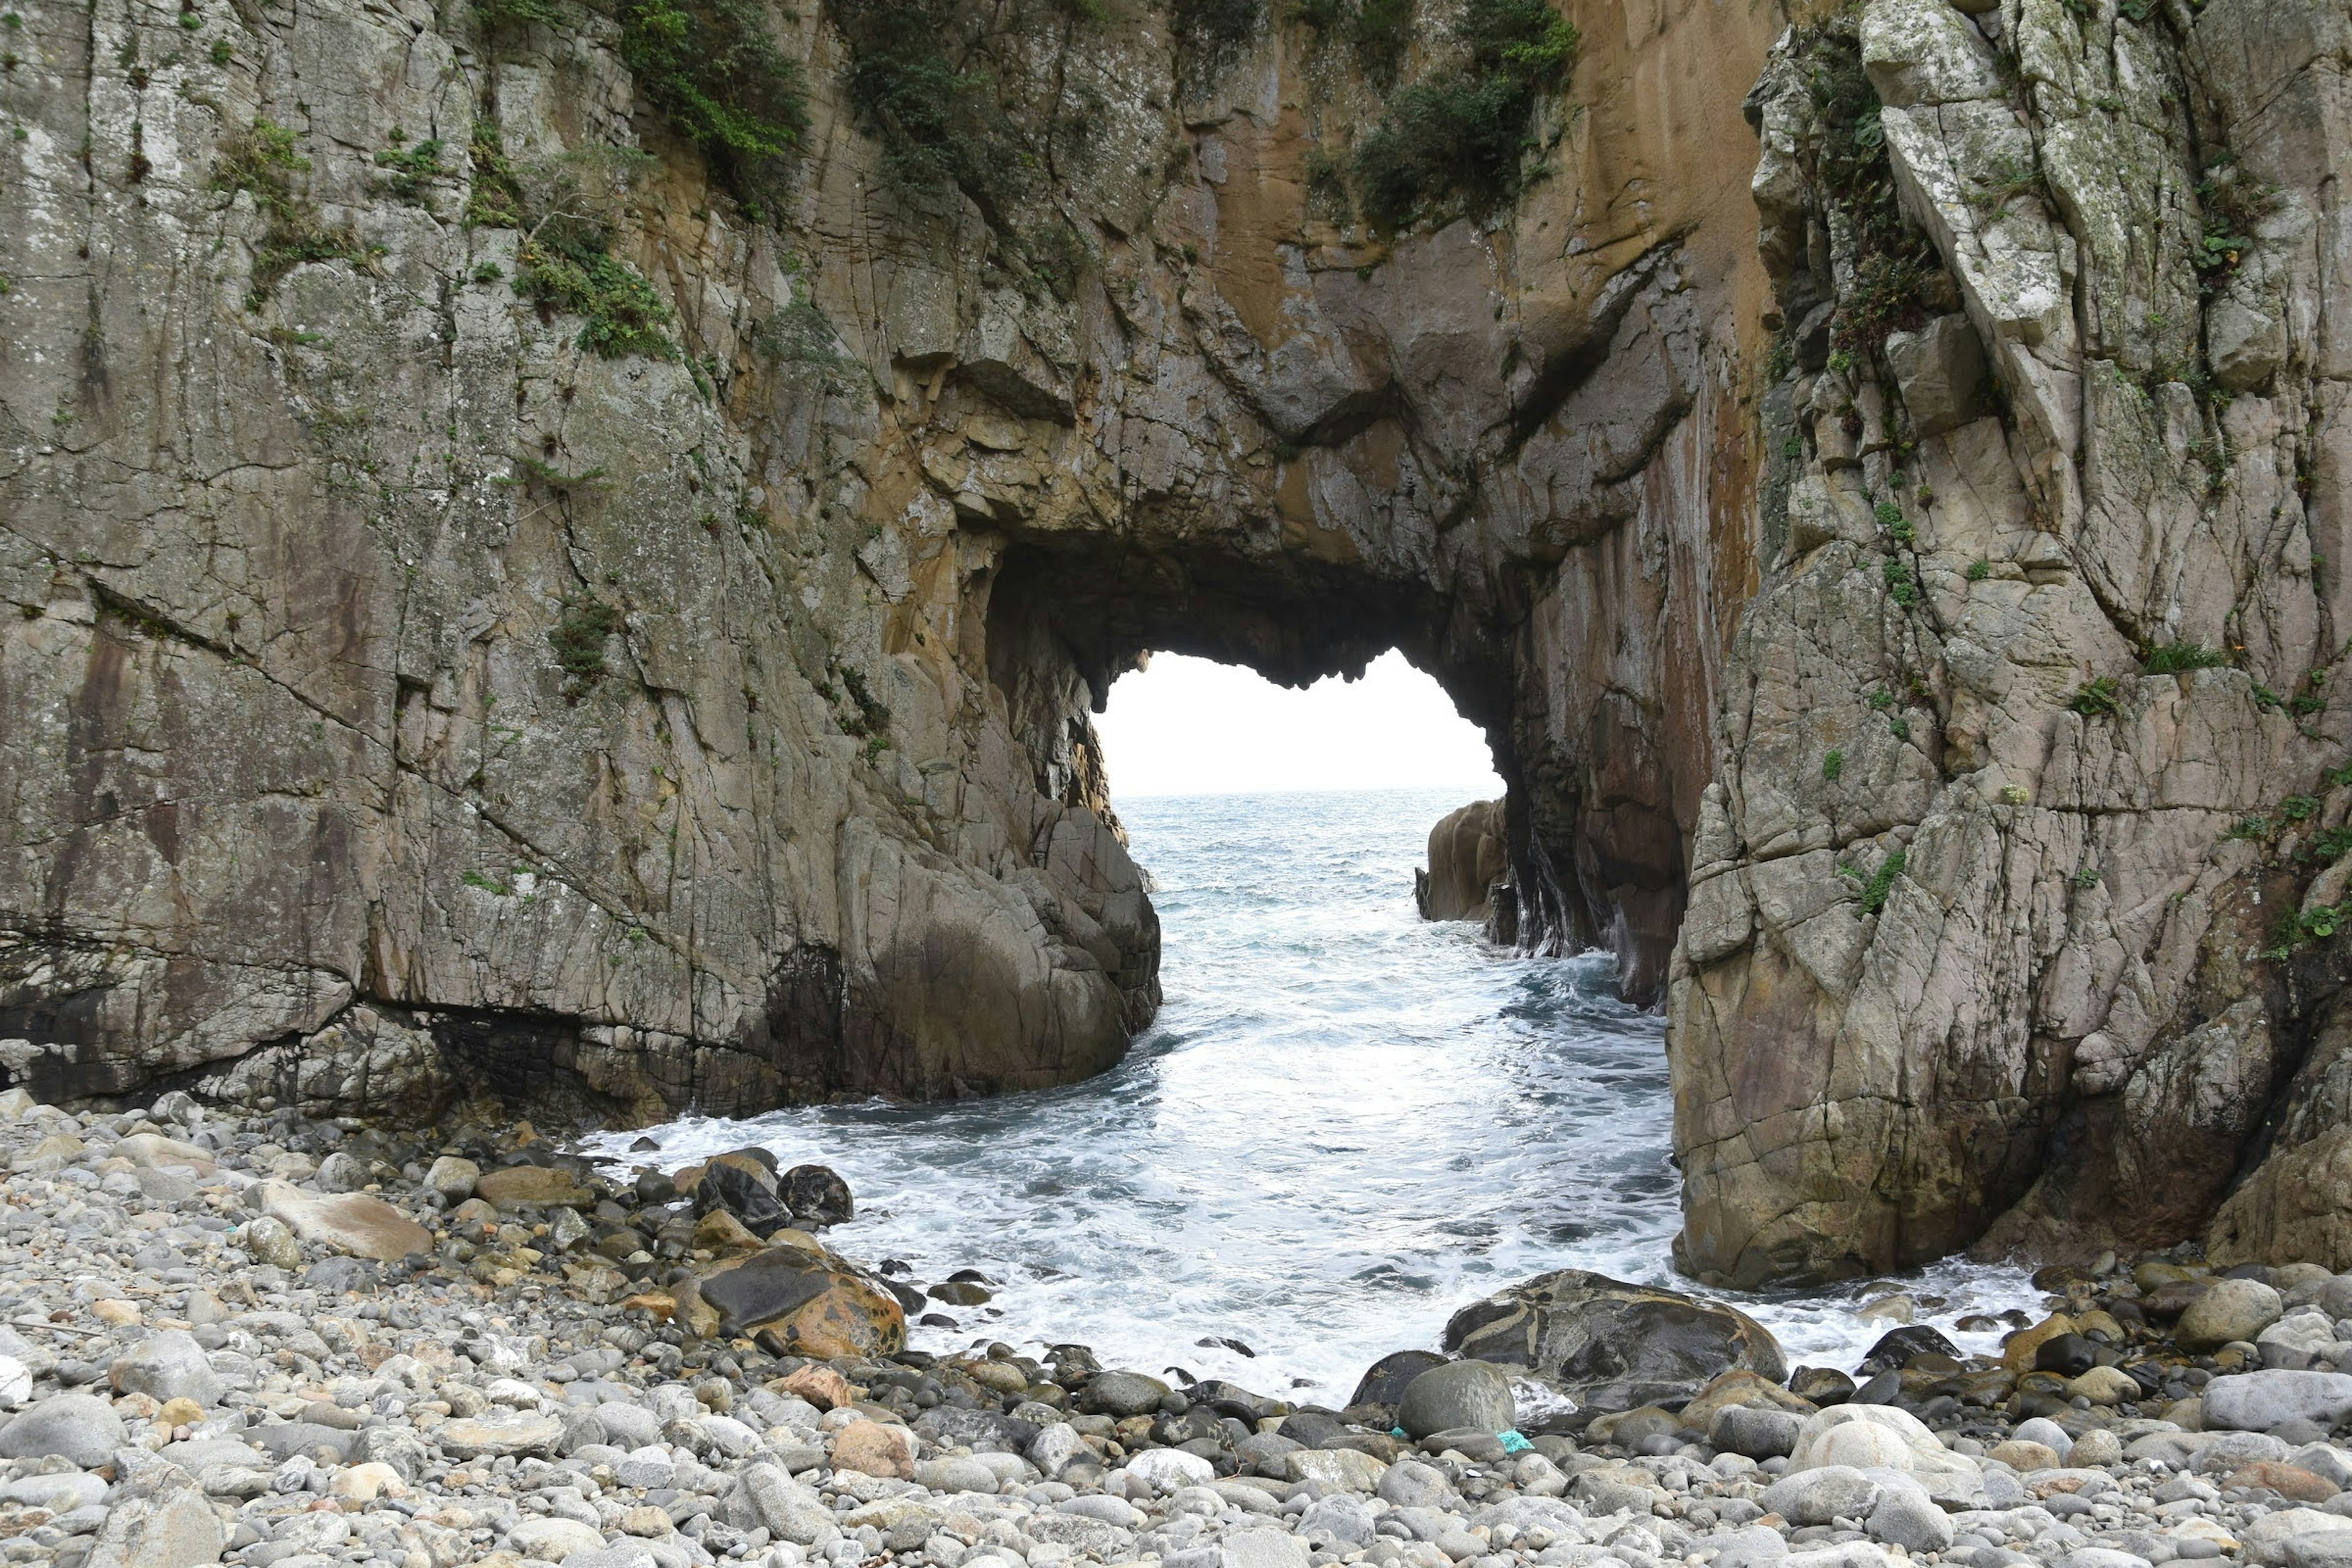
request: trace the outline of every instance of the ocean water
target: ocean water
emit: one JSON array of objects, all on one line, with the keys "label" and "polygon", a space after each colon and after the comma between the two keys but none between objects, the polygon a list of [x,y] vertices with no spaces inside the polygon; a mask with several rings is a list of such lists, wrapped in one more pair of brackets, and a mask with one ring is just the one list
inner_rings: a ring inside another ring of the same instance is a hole
[{"label": "ocean water", "polygon": [[[1163,931],[1164,1009],[1118,1068],[1079,1085],[986,1101],[807,1108],[738,1121],[690,1117],[653,1131],[660,1154],[625,1154],[635,1133],[603,1135],[591,1147],[668,1169],[729,1148],[761,1142],[784,1163],[824,1163],[847,1179],[859,1214],[826,1239],[861,1261],[904,1260],[926,1282],[977,1268],[996,1290],[985,1307],[940,1309],[956,1326],[915,1326],[912,1343],[939,1352],[988,1343],[1086,1342],[1110,1364],[1223,1377],[1268,1394],[1342,1404],[1365,1366],[1391,1350],[1434,1346],[1454,1310],[1510,1283],[1563,1266],[1673,1285],[1669,1247],[1680,1220],[1662,1017],[1616,1000],[1604,958],[1534,959],[1494,949],[1470,925],[1422,922],[1411,891],[1431,824],[1463,801],[1449,793],[1390,791],[1121,800],[1136,858],[1153,873]],[[1858,1320],[1854,1307],[1895,1288],[1944,1301],[1922,1315],[1973,1352],[1994,1348],[1999,1335],[1956,1333],[1955,1317],[2039,1303],[2021,1270],[1948,1262],[1896,1280],[1735,1301],[1772,1328],[1792,1362],[1852,1367],[1887,1325]]]}]

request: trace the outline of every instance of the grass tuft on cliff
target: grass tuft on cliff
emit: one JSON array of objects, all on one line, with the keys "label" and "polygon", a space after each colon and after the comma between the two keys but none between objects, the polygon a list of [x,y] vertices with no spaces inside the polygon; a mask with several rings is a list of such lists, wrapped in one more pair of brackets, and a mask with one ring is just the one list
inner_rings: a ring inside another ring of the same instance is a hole
[{"label": "grass tuft on cliff", "polygon": [[610,252],[608,237],[601,230],[576,225],[559,225],[541,231],[523,245],[518,258],[520,289],[538,303],[585,318],[579,345],[608,358],[637,354],[658,359],[677,359],[679,352],[665,330],[672,313],[643,275]]},{"label": "grass tuft on cliff", "polygon": [[1851,358],[1876,353],[1891,332],[1916,328],[1927,320],[1922,290],[1939,266],[1930,245],[1901,212],[1881,120],[1881,104],[1864,70],[1856,19],[1850,12],[1798,30],[1799,51],[1821,135],[1813,152],[1813,174],[1828,204],[1844,215],[1856,257],[1852,285],[1841,289],[1830,336],[1836,352]]},{"label": "grass tuft on cliff", "polygon": [[347,228],[324,225],[315,205],[296,187],[295,177],[311,168],[309,160],[296,152],[297,133],[265,118],[225,140],[211,184],[215,191],[247,193],[268,221],[257,248],[245,307],[257,312],[286,275],[304,263],[339,259],[365,266],[372,255]]},{"label": "grass tuft on cliff", "polygon": [[1542,98],[1565,88],[1575,64],[1579,37],[1576,28],[1543,0],[1467,0],[1455,31],[1466,58],[1395,93],[1384,119],[1357,146],[1354,164],[1364,213],[1378,226],[1399,229],[1418,221],[1487,212],[1516,198],[1522,185],[1524,154],[1533,147],[1532,126]]}]

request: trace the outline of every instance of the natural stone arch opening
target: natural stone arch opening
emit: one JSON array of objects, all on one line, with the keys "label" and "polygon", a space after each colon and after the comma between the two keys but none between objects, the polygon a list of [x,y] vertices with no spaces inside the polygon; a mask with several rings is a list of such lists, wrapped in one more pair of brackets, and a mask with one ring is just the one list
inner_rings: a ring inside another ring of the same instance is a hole
[{"label": "natural stone arch opening", "polygon": [[[1150,653],[1185,654],[1249,669],[1278,685],[1303,689],[1329,675],[1359,679],[1372,660],[1393,649],[1437,682],[1462,718],[1483,731],[1493,769],[1503,781],[1510,893],[1489,927],[1497,939],[1552,954],[1605,946],[1617,952],[1620,987],[1637,1003],[1656,999],[1681,901],[1681,837],[1668,819],[1655,867],[1588,845],[1583,804],[1554,768],[1526,763],[1517,736],[1524,707],[1517,673],[1526,627],[1496,626],[1423,580],[1391,574],[1361,562],[1286,547],[1280,525],[1252,519],[1225,535],[1144,545],[1130,533],[1022,538],[1004,550],[987,585],[988,668],[1038,770],[1040,794],[1108,814],[1110,782],[1092,725],[1117,679]],[[1629,931],[1619,897],[1633,879],[1648,879],[1672,913],[1656,932]]]}]

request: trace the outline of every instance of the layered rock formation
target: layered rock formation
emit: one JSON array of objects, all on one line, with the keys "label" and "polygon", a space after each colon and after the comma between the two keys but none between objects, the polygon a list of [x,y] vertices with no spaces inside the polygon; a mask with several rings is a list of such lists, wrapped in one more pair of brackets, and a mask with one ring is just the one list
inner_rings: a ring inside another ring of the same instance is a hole
[{"label": "layered rock formation", "polygon": [[1782,343],[1761,413],[1771,569],[1744,623],[1722,697],[1723,762],[1705,798],[1669,1010],[1689,1265],[1704,1278],[1742,1282],[1901,1267],[1965,1246],[2060,1253],[2193,1238],[2243,1172],[2213,1240],[2234,1255],[2345,1261],[2340,1225],[2280,1205],[2340,1158],[2331,951],[2347,873],[2343,572],[2352,554],[2345,322],[2352,242],[2338,189],[2352,136],[2352,26],[2340,7],[2250,0],[2187,6],[1877,0],[1782,42],[1748,103],[1764,145],[1755,182]]},{"label": "layered rock formation", "polygon": [[[1777,26],[1769,15],[1697,5],[1594,16],[1575,75],[1541,94],[1519,197],[1491,217],[1373,230],[1328,177],[1387,100],[1338,31],[1286,17],[1207,40],[1146,10],[523,5],[148,8],[39,0],[8,35],[0,393],[0,1029],[8,1079],[65,1099],[188,1088],[324,1112],[421,1107],[459,1087],[610,1120],[866,1092],[931,1096],[1046,1083],[1100,1069],[1157,1003],[1155,919],[1111,814],[1088,713],[1141,649],[1203,652],[1302,681],[1403,645],[1489,730],[1513,786],[1508,834],[1530,942],[1613,946],[1631,994],[1660,992],[1710,746],[1696,713],[1749,570],[1742,364],[1759,342],[1739,101]],[[1410,81],[1454,82],[1466,53],[1453,13],[1430,7],[1390,61]],[[752,108],[714,120],[695,71]]]},{"label": "layered rock formation", "polygon": [[1507,826],[1502,800],[1475,802],[1448,814],[1432,828],[1428,841],[1426,868],[1415,873],[1415,893],[1418,910],[1423,920],[1493,921],[1496,885],[1508,874],[1508,858],[1505,848]]}]

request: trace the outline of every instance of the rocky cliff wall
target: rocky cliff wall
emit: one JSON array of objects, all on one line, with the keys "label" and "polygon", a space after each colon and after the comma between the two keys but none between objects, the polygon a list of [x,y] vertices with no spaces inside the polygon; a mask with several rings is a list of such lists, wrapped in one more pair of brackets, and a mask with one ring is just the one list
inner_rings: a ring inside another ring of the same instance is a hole
[{"label": "rocky cliff wall", "polygon": [[[1755,561],[1749,366],[1763,350],[1742,98],[1780,24],[1768,8],[1685,3],[1574,7],[1581,50],[1539,32],[1507,56],[1455,7],[1266,16],[1207,6],[634,4],[34,0],[7,22],[0,151],[0,1030],[8,1078],[63,1098],[189,1088],[324,1111],[418,1106],[467,1086],[612,1120],[868,1092],[934,1096],[1051,1082],[1100,1069],[1157,1004],[1157,925],[1113,817],[1087,713],[1142,649],[1204,652],[1301,681],[1402,645],[1487,729],[1512,789],[1508,832],[1530,942],[1612,946],[1632,994],[1660,993],[1713,745],[1705,713]],[[1363,143],[1408,110],[1454,114],[1490,179],[1455,190],[1394,139],[1381,226]]]},{"label": "rocky cliff wall", "polygon": [[2340,5],[2250,0],[2179,4],[1872,0],[1784,39],[1748,103],[1764,147],[1755,182],[1781,340],[1762,410],[1770,568],[1743,625],[1723,693],[1718,771],[1705,797],[1669,1009],[1689,1267],[1737,1283],[1897,1268],[1968,1245],[2047,1253],[2195,1239],[2227,1198],[2210,1241],[2221,1256],[2344,1260],[2341,1097],[2335,954],[2347,864],[2345,694],[2352,235],[2341,188],[2352,127],[2352,21]]},{"label": "rocky cliff wall", "polygon": [[1831,14],[1717,4],[1178,4],[850,0],[794,14],[739,0],[95,3],[11,11],[0,68],[0,1067],[51,1096],[107,1096],[172,1084],[320,1111],[418,1107],[466,1087],[612,1120],[844,1094],[942,1095],[1055,1082],[1107,1066],[1157,1004],[1157,926],[1116,824],[1088,714],[1145,649],[1205,653],[1301,682],[1398,646],[1440,679],[1495,745],[1521,940],[1612,950],[1629,995],[1666,1000],[1693,1270],[1738,1283],[1899,1266],[1960,1246],[2079,1247],[2209,1236],[2221,1252],[2341,1251],[2337,996],[2349,781],[2341,704],[2347,22],[2320,0],[1869,0]]}]

